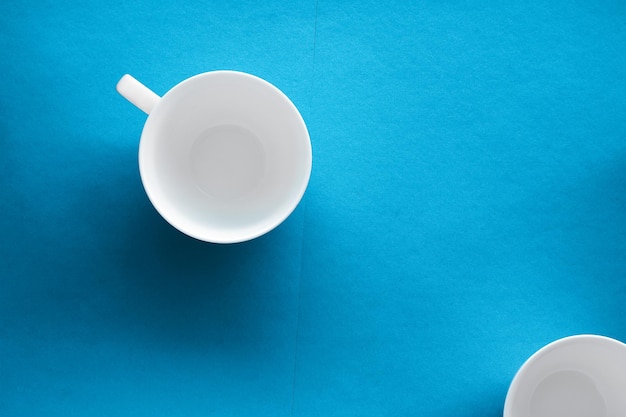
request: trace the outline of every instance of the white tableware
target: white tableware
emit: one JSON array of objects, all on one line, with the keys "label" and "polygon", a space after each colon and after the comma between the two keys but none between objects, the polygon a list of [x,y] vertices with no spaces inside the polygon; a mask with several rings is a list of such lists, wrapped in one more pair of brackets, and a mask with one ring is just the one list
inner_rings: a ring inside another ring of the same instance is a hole
[{"label": "white tableware", "polygon": [[626,417],[626,345],[614,339],[595,335],[579,335],[564,338],[549,344],[538,351],[527,360],[516,374],[507,394],[504,409],[504,417]]},{"label": "white tableware", "polygon": [[139,164],[141,179],[148,197],[156,209],[170,224],[186,234],[200,240],[217,243],[234,243],[252,239],[269,232],[285,220],[296,207],[303,196],[309,180],[312,162],[311,144],[306,126],[296,107],[278,88],[253,75],[234,71],[213,71],[194,76],[180,83],[160,97],[129,75],[124,75],[116,86],[119,93],[149,115],[143,129],[139,146]]}]

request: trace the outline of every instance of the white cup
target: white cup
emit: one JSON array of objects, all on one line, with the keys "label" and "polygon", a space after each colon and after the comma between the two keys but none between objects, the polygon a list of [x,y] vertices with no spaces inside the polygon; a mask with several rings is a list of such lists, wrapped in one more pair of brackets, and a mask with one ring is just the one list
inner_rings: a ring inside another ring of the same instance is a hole
[{"label": "white cup", "polygon": [[216,243],[234,243],[252,239],[271,231],[286,219],[298,205],[306,189],[310,176],[312,161],[311,145],[306,125],[294,104],[278,88],[253,75],[234,71],[214,71],[197,75],[183,81],[160,97],[129,75],[124,75],[117,84],[117,91],[132,103],[149,115],[142,131],[139,147],[139,166],[142,183],[151,202],[163,218],[180,231],[199,240]]},{"label": "white cup", "polygon": [[626,417],[626,345],[614,339],[595,335],[579,335],[563,338],[549,344],[538,351],[527,360],[515,375],[506,397],[503,417]]}]

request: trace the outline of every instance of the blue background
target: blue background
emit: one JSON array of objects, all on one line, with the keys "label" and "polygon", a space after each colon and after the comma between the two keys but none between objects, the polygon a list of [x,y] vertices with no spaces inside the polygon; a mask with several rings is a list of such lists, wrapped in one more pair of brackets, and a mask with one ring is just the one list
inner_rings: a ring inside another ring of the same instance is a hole
[{"label": "blue background", "polygon": [[[626,341],[626,4],[622,1],[391,1],[269,0],[264,2],[66,1],[7,1],[0,15],[0,416],[420,416],[493,417],[501,414],[508,384],[523,361],[544,344],[567,335],[594,332]],[[137,164],[137,147],[145,115],[120,97],[113,88],[121,75],[129,72],[160,94],[190,75],[217,69],[236,69],[263,77],[283,90],[300,109],[312,136],[314,164],[310,185],[300,206],[284,224],[266,236],[244,244],[222,246],[198,242],[179,233],[158,216],[142,190]]]}]

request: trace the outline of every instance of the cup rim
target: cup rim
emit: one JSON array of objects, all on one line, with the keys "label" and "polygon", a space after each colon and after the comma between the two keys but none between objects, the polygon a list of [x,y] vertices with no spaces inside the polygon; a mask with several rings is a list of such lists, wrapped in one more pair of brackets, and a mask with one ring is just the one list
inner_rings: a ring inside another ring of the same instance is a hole
[{"label": "cup rim", "polygon": [[[253,74],[234,70],[215,70],[197,74],[183,80],[169,89],[162,97],[148,117],[144,125],[141,136],[138,155],[140,176],[146,193],[152,205],[163,218],[172,226],[181,232],[197,240],[213,243],[222,244],[239,243],[255,239],[271,231],[280,225],[290,216],[300,203],[307,189],[312,169],[312,151],[310,137],[307,126],[299,110],[284,92],[268,81]],[[154,174],[148,174],[143,162],[142,152],[146,129],[154,116],[159,114],[158,109],[162,101],[167,99],[175,91],[186,85],[207,77],[216,77],[224,75],[231,75],[246,78],[264,85],[286,103],[291,110],[288,114],[290,118],[295,118],[297,124],[301,126],[306,149],[306,155],[301,162],[305,165],[305,173],[299,181],[299,186],[292,190],[290,198],[284,205],[279,215],[274,216],[271,221],[263,222],[261,227],[252,229],[248,228],[233,228],[233,232],[223,236],[216,236],[196,230],[180,221],[178,213],[171,213],[162,206],[160,199],[148,184],[147,177]]]},{"label": "cup rim", "polygon": [[564,346],[579,342],[596,342],[605,346],[611,346],[618,349],[623,349],[626,356],[626,344],[616,339],[605,336],[593,334],[578,334],[561,338],[547,344],[532,354],[522,365],[518,370],[513,378],[506,395],[503,412],[503,417],[516,417],[512,414],[514,413],[513,404],[521,388],[525,382],[527,375],[536,364],[538,360],[547,354]]}]

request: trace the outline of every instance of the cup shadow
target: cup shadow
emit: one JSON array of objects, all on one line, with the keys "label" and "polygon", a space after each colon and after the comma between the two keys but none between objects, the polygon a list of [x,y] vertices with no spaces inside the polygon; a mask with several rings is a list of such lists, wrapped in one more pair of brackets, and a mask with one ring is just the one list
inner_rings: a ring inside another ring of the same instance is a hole
[{"label": "cup shadow", "polygon": [[[134,319],[133,327],[162,343],[168,343],[179,347],[186,345],[193,348],[221,347],[230,351],[253,350],[260,340],[281,339],[284,326],[294,321],[297,307],[296,286],[299,271],[288,256],[300,255],[299,250],[294,254],[284,253],[284,266],[272,254],[281,251],[276,248],[286,246],[280,229],[273,234],[248,242],[230,245],[211,244],[187,237],[153,215],[142,214],[133,224],[128,234],[136,236],[127,240],[128,248],[125,269],[127,282],[126,295],[132,302],[130,313]],[[150,230],[149,242],[145,242],[145,235]],[[138,251],[135,244],[139,241],[142,246]]]},{"label": "cup shadow", "polygon": [[[496,393],[491,393],[481,398],[477,398],[470,403],[466,404],[462,407],[457,403],[454,408],[455,411],[447,415],[458,417],[502,417],[504,406],[504,395],[496,395]],[[464,408],[465,412],[460,413],[457,411]]]},{"label": "cup shadow", "polygon": [[96,323],[121,335],[132,343],[146,343],[164,349],[204,351],[208,349],[219,349],[234,355],[252,355],[260,350],[285,349],[295,341],[297,295],[302,244],[302,212],[299,208],[280,226],[268,234],[248,242],[227,245],[213,244],[196,240],[183,234],[165,222],[150,204],[135,170],[130,168],[120,172],[107,168],[107,184],[100,187],[97,193],[87,189],[78,202],[89,229],[95,237],[99,250],[94,255],[94,264],[101,265],[101,271],[95,271],[93,292],[106,300],[108,312],[104,323]]}]

